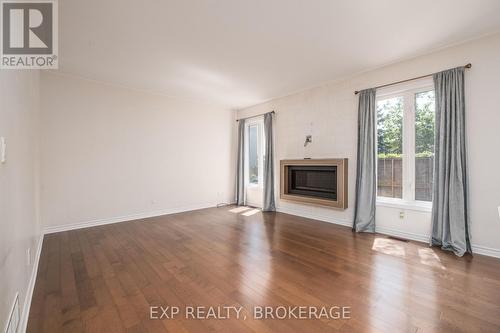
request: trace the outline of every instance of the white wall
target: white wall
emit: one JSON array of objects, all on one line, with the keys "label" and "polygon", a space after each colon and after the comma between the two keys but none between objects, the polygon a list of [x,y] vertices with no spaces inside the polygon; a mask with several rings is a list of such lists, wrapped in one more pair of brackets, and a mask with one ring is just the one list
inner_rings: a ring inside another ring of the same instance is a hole
[{"label": "white wall", "polygon": [[[16,292],[19,292],[19,304],[22,311],[30,286],[30,279],[32,275],[34,262],[40,236],[40,229],[37,217],[38,199],[37,195],[38,181],[37,177],[38,103],[39,75],[37,71],[19,70],[0,70],[0,136],[5,137],[7,145],[7,158],[6,163],[0,165],[0,330],[3,331],[7,322]],[[31,249],[30,262],[28,266],[27,249]]]},{"label": "white wall", "polygon": [[41,217],[44,227],[51,232],[78,225],[124,220],[210,206],[223,202],[232,201],[234,193],[234,112],[223,107],[142,92],[48,72],[44,72],[41,77]]},{"label": "white wall", "polygon": [[[500,34],[480,39],[424,56],[391,65],[336,82],[238,111],[238,118],[273,110],[277,111],[276,144],[277,159],[311,157],[315,158],[328,157],[349,157],[349,208],[344,211],[326,209],[306,206],[279,201],[278,205],[283,211],[348,225],[352,225],[355,179],[357,115],[357,99],[353,91],[427,74],[472,62],[472,68],[466,72],[466,97],[471,209],[471,232],[476,251],[500,256],[500,221],[498,210],[500,203],[500,154],[498,154],[498,144],[500,140],[500,107],[498,101],[498,94],[500,90]],[[405,230],[410,230],[405,236],[417,239],[427,239],[430,232],[430,212],[406,211],[406,219],[399,220],[399,209],[378,206],[377,211],[377,230],[387,232],[400,233]],[[307,150],[302,147],[306,133],[313,135],[313,142]]]}]

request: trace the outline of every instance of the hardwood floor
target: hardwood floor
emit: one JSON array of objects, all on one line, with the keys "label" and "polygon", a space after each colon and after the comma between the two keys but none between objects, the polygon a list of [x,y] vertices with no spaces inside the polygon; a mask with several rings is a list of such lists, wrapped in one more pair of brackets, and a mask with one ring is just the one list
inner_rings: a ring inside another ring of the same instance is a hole
[{"label": "hardwood floor", "polygon": [[[223,207],[196,211],[59,233],[45,235],[28,325],[28,332],[202,332],[210,331],[239,332],[500,332],[500,260],[478,255],[459,258],[424,244],[395,240],[382,235],[354,234],[349,228],[279,213],[265,213],[233,207]],[[252,319],[254,306],[281,306],[350,307],[350,319]],[[195,320],[179,316],[174,319],[150,319],[150,306],[179,306],[182,312],[185,306],[242,306],[247,319],[240,318]]]}]

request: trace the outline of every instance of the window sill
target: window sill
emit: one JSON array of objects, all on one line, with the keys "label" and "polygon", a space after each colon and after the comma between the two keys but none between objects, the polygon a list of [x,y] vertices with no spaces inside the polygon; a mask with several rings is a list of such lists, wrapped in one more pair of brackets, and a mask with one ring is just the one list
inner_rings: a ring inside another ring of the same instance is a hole
[{"label": "window sill", "polygon": [[383,198],[377,197],[376,205],[378,206],[394,208],[401,209],[419,211],[428,212],[432,212],[432,202],[418,201],[407,201],[399,199]]}]

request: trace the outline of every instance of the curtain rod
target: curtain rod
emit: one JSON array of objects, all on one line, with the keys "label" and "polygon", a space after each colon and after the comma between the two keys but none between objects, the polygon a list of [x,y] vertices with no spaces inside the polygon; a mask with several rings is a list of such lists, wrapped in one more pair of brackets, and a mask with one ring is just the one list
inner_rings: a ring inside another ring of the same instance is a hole
[{"label": "curtain rod", "polygon": [[[374,89],[377,89],[393,85],[407,82],[424,78],[428,77],[433,75],[434,73],[433,74],[429,74],[421,76],[408,79],[395,82],[378,86],[374,87]],[[469,63],[465,65],[462,67],[466,69],[471,68],[471,63]],[[354,94],[357,94],[361,91],[355,91]]]},{"label": "curtain rod", "polygon": [[268,113],[272,113],[275,114],[275,113],[274,109],[273,111],[264,113],[251,116],[244,118],[237,119],[236,122],[240,121],[238,120],[243,120],[253,118],[264,115]]}]

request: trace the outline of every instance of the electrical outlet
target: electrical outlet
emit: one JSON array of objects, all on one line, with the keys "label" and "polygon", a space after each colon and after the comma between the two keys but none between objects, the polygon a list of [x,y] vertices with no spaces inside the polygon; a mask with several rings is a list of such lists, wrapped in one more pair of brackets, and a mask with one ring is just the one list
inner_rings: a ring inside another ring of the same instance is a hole
[{"label": "electrical outlet", "polygon": [[404,211],[400,211],[399,216],[400,219],[404,219],[405,217],[405,212]]}]

